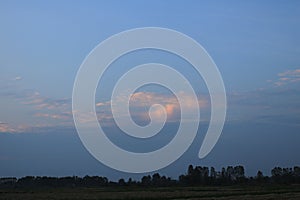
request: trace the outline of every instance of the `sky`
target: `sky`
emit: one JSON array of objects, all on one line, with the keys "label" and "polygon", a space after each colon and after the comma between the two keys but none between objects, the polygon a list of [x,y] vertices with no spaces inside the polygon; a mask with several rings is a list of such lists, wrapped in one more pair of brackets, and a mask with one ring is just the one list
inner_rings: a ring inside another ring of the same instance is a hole
[{"label": "sky", "polygon": [[[182,32],[195,40],[203,46],[217,65],[224,81],[228,103],[226,122],[220,139],[210,154],[201,160],[196,156],[208,124],[210,113],[210,100],[203,80],[188,63],[170,53],[154,50],[144,50],[130,53],[116,60],[108,70],[98,86],[95,105],[100,123],[104,125],[109,138],[120,146],[136,152],[142,152],[161,147],[167,142],[178,127],[180,110],[177,100],[167,89],[156,86],[146,86],[136,91],[131,100],[131,115],[136,124],[145,125],[149,122],[148,109],[152,104],[161,103],[167,111],[168,120],[159,138],[155,138],[147,144],[138,140],[131,141],[123,135],[113,122],[110,110],[111,91],[118,78],[130,68],[142,63],[155,62],[168,64],[184,74],[194,87],[202,113],[199,132],[196,139],[186,153],[172,165],[157,171],[175,178],[186,171],[188,164],[214,166],[218,169],[224,166],[241,164],[245,166],[247,174],[254,175],[259,168],[266,174],[275,166],[291,166],[300,165],[300,132],[300,1],[294,1],[134,1],[4,1],[0,1],[0,172],[0,176],[50,175],[54,176],[77,175],[102,175],[114,179],[131,176],[139,178],[140,174],[128,174],[114,170],[100,163],[87,152],[77,135],[72,116],[72,90],[77,72],[84,59],[94,47],[110,36],[129,29],[144,27],[163,27]],[[192,104],[189,109],[194,109]]]}]

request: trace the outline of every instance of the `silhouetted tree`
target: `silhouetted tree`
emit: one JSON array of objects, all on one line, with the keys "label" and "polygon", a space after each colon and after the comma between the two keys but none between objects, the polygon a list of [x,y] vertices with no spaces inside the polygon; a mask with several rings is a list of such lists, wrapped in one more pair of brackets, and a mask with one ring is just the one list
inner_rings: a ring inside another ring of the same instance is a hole
[{"label": "silhouetted tree", "polygon": [[261,182],[264,180],[264,176],[262,172],[259,170],[257,173],[256,178],[255,176],[256,181]]},{"label": "silhouetted tree", "polygon": [[149,175],[147,176],[143,176],[141,180],[142,185],[146,186],[150,186],[151,184],[151,176]]},{"label": "silhouetted tree", "polygon": [[275,183],[286,184],[291,184],[296,183],[300,184],[300,167],[296,166],[292,168],[288,168],[274,167],[271,171],[272,177],[264,176],[262,172],[258,171],[256,177],[245,177],[245,170],[243,166],[229,166],[226,168],[222,167],[221,171],[216,171],[214,167],[209,168],[207,167],[189,165],[185,175],[180,175],[178,181],[162,176],[158,173],[154,173],[152,176],[148,175],[142,177],[140,182],[136,182],[129,178],[127,182],[122,178],[117,182],[109,181],[106,177],[92,176],[79,177],[75,176],[70,176],[58,178],[57,177],[37,176],[38,177],[28,176],[18,179],[13,177],[11,178],[0,178],[0,188],[11,187],[23,187],[27,188],[40,187],[102,187],[107,186],[111,187],[118,186],[152,186],[159,187],[181,185],[185,186],[202,185],[221,185],[244,184],[262,184],[260,183],[269,184]]},{"label": "silhouetted tree", "polygon": [[126,184],[124,179],[122,177],[121,180],[120,178],[118,182],[119,186],[125,186]]},{"label": "silhouetted tree", "polygon": [[161,183],[161,178],[159,174],[160,173],[156,173],[152,175],[152,184],[155,186],[159,186]]}]

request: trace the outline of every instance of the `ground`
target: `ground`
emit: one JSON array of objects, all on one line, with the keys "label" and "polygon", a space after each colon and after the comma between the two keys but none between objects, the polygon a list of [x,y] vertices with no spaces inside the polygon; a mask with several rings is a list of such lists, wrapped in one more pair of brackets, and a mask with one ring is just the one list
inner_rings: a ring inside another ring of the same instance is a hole
[{"label": "ground", "polygon": [[264,200],[281,200],[283,199],[300,200],[300,185],[280,185],[274,186],[239,186],[201,187],[176,187],[154,188],[130,187],[122,186],[124,187],[106,188],[54,188],[24,189],[0,189],[0,199],[29,200],[44,200],[48,199],[55,200],[67,200],[80,199],[91,200],[112,199],[116,200],[120,199],[145,199],[143,200],[152,199],[184,199],[195,200],[199,199],[204,200],[238,200],[242,199],[247,200],[247,199]]}]

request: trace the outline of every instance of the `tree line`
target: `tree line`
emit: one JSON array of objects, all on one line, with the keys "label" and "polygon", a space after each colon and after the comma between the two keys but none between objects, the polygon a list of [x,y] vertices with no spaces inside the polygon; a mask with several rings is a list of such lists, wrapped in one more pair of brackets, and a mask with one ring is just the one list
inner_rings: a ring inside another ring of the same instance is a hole
[{"label": "tree line", "polygon": [[214,167],[206,167],[189,165],[186,173],[179,176],[177,180],[165,176],[161,176],[158,172],[151,175],[144,176],[138,181],[129,178],[128,180],[122,179],[116,182],[107,180],[109,178],[98,176],[87,176],[83,177],[73,176],[64,177],[32,176],[28,176],[20,178],[10,177],[0,178],[0,186],[1,188],[44,187],[99,187],[122,186],[131,186],[154,187],[179,186],[213,186],[232,185],[237,184],[241,185],[274,184],[300,184],[300,167],[296,166],[292,168],[286,168],[276,167],[271,170],[271,176],[264,176],[262,172],[258,171],[255,177],[246,177],[244,167],[240,165],[238,166],[233,166],[223,167],[220,171],[216,171]]}]

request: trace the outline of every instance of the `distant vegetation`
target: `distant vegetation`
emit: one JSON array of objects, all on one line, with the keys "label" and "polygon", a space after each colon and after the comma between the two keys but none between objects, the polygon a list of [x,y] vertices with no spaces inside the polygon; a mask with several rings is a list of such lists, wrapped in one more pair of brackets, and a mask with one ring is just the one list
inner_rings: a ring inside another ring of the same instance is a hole
[{"label": "distant vegetation", "polygon": [[216,171],[214,167],[209,168],[207,167],[195,166],[190,165],[187,170],[186,174],[182,175],[176,180],[170,178],[165,176],[161,176],[158,172],[152,175],[144,176],[138,181],[133,180],[130,178],[127,180],[121,179],[117,182],[109,181],[106,177],[92,176],[79,177],[75,176],[67,177],[27,176],[19,179],[12,177],[0,178],[0,188],[4,188],[49,187],[99,187],[122,186],[162,187],[179,186],[200,186],[247,185],[270,184],[300,184],[300,167],[296,166],[292,168],[286,168],[276,167],[271,170],[271,176],[264,176],[262,172],[258,171],[256,177],[246,177],[244,167],[242,166],[229,166],[226,168],[222,168],[221,171]]}]

